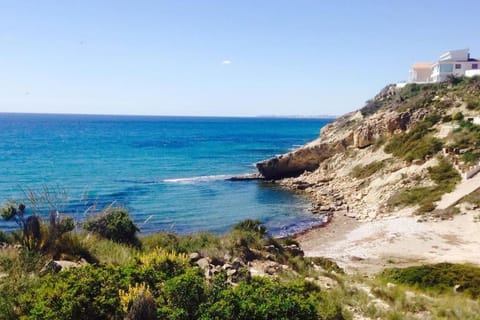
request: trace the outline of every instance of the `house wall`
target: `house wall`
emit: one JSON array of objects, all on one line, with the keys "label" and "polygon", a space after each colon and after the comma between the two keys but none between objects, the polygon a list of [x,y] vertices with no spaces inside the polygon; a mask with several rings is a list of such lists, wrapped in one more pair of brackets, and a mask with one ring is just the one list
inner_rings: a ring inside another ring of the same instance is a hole
[{"label": "house wall", "polygon": [[427,82],[430,78],[432,72],[431,68],[415,68],[411,71],[413,72],[412,82]]},{"label": "house wall", "polygon": [[[450,60],[448,61],[442,61],[434,64],[431,79],[432,82],[438,82],[445,81],[449,75],[461,76],[465,75],[467,70],[471,70],[476,63],[478,69],[480,66],[480,61],[460,61]],[[447,70],[450,65],[452,69]],[[459,68],[456,67],[459,66]]]},{"label": "house wall", "polygon": [[[465,72],[465,76],[467,77],[480,76],[480,69],[475,69],[477,70],[466,70]],[[480,68],[480,64],[479,62],[479,66]]]},{"label": "house wall", "polygon": [[464,60],[468,60],[469,58],[469,49],[462,49],[458,50],[451,50],[445,53],[440,56],[440,61],[444,61],[455,60],[459,61]]}]

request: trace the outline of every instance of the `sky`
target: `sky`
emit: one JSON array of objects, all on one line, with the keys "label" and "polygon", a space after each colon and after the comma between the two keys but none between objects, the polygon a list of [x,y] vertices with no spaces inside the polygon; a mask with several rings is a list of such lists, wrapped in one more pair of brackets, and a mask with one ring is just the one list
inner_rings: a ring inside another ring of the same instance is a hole
[{"label": "sky", "polygon": [[480,58],[480,41],[478,37],[478,17],[480,1],[407,0],[401,1],[369,0],[361,1],[255,0],[221,1],[199,0],[144,1],[72,0],[0,0],[0,112],[228,116],[287,115],[339,115],[358,109],[386,85],[407,79],[410,66],[415,62],[434,61],[444,52],[451,49],[470,48],[471,56]]}]

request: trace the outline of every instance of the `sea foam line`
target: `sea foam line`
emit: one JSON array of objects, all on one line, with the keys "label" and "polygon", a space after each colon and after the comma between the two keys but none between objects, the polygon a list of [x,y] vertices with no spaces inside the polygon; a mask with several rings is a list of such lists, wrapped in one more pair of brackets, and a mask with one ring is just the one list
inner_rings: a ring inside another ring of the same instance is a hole
[{"label": "sea foam line", "polygon": [[228,179],[232,177],[232,175],[210,175],[206,176],[201,176],[182,178],[166,179],[162,180],[163,182],[170,183],[189,183],[206,182],[222,180],[224,180]]}]

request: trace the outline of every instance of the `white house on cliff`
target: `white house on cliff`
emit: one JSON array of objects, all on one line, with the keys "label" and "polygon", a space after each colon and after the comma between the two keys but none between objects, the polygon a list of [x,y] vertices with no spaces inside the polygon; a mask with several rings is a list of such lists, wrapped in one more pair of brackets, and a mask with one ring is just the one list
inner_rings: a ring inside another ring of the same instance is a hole
[{"label": "white house on cliff", "polygon": [[460,50],[452,50],[442,54],[437,62],[431,63],[415,63],[410,71],[409,76],[408,83],[433,83],[445,81],[449,75],[460,76],[466,76],[471,77],[476,75],[480,75],[480,61],[476,59],[470,58],[469,49],[462,49]]}]

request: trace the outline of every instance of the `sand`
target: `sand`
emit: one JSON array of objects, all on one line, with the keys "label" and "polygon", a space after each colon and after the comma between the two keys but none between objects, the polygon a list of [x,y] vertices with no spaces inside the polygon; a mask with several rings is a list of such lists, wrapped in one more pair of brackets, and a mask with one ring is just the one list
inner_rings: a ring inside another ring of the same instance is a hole
[{"label": "sand", "polygon": [[417,222],[417,217],[402,217],[366,222],[359,222],[342,214],[338,213],[327,226],[311,230],[296,237],[307,256],[322,256],[330,258],[335,261],[348,272],[358,272],[368,274],[376,273],[387,267],[415,265],[426,263],[448,262],[457,263],[471,263],[480,265],[480,223],[474,221],[474,217],[480,213],[471,211],[457,216],[452,220],[439,221]]}]

